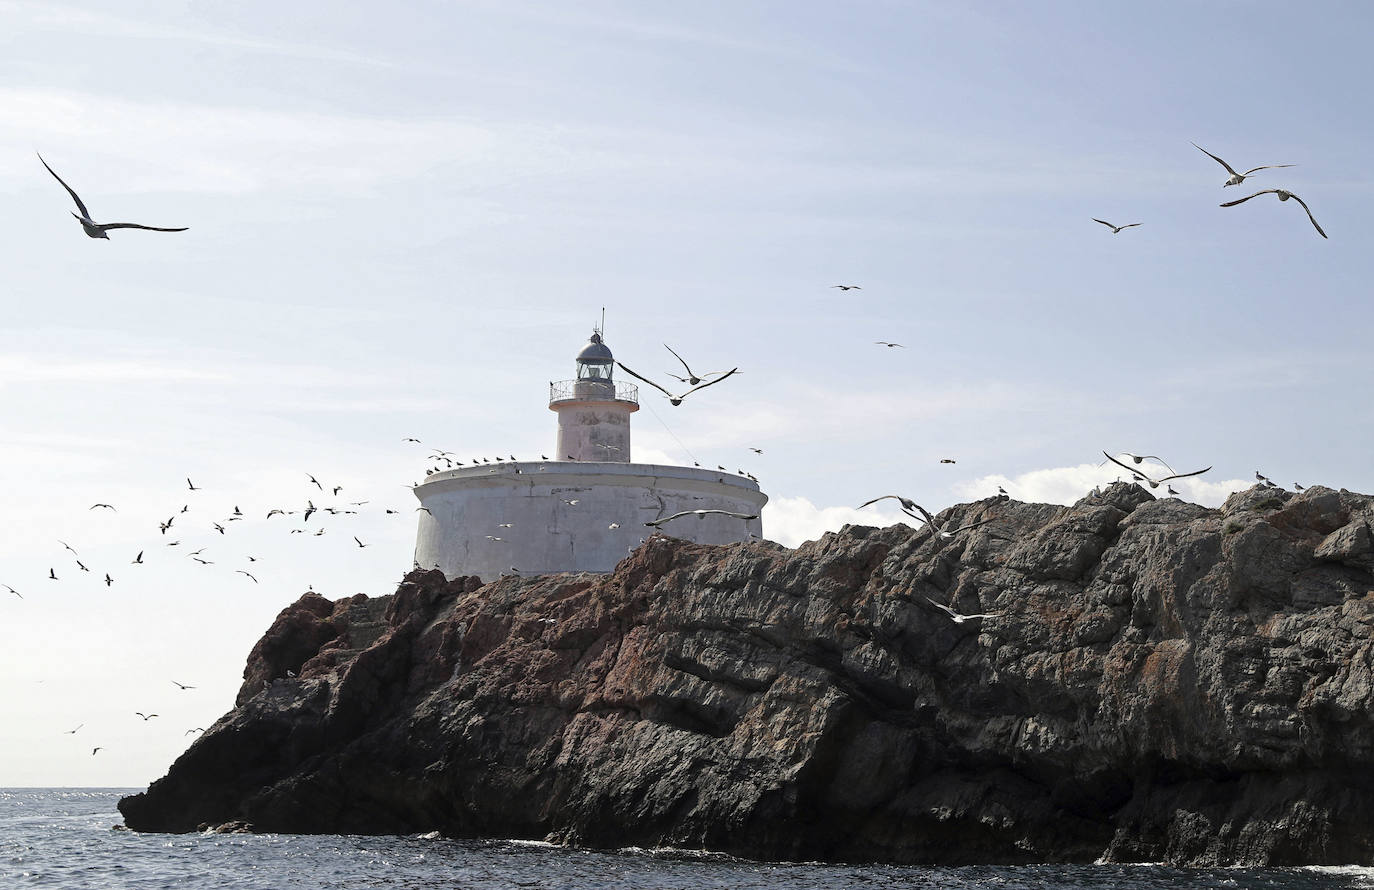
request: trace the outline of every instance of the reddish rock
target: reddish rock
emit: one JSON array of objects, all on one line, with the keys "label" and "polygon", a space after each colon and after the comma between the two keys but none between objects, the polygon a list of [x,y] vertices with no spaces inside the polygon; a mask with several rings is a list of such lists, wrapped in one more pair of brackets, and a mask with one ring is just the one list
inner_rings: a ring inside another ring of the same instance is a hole
[{"label": "reddish rock", "polygon": [[[992,499],[945,510],[948,522],[994,521],[949,539],[905,527],[848,527],[791,551],[765,541],[709,548],[655,534],[609,575],[510,576],[489,584],[415,571],[390,596],[329,601],[310,593],[283,611],[251,654],[238,704],[146,791],[120,802],[130,828],[189,832],[199,825],[250,824],[257,831],[360,833],[442,832],[454,836],[526,837],[597,846],[688,846],[758,857],[956,863],[1118,860],[1200,865],[1374,864],[1374,798],[1367,792],[1374,758],[1374,547],[1369,530],[1374,498],[1316,487],[1298,495],[1258,487],[1232,496],[1220,511],[1153,497],[1137,485],[1118,484],[1069,508]],[[956,624],[929,601],[991,616]]]}]

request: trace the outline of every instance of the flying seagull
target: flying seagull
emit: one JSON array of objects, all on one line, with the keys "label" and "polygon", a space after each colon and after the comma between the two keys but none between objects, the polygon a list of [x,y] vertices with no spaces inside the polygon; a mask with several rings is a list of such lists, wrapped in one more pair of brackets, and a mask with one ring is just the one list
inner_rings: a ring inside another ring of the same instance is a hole
[{"label": "flying seagull", "polygon": [[1095,218],[1090,218],[1094,221],[1104,225],[1112,229],[1113,234],[1117,234],[1124,229],[1142,225],[1141,223],[1134,223],[1117,226],[1109,222]]},{"label": "flying seagull", "polygon": [[1175,478],[1184,478],[1201,474],[1209,471],[1212,467],[1210,466],[1201,470],[1184,473],[1175,473],[1156,480],[1146,475],[1142,472],[1113,458],[1104,451],[1104,455],[1109,460],[1132,473],[1133,477],[1147,482],[1151,488],[1158,488],[1162,484]]},{"label": "flying seagull", "polygon": [[1303,207],[1316,231],[1324,238],[1328,238],[1311,213],[1310,209],[1301,198],[1289,191],[1282,189],[1266,189],[1240,199],[1220,204],[1221,207],[1229,207],[1238,205],[1260,195],[1272,193],[1277,194],[1279,201],[1286,201],[1291,198],[1297,201]]},{"label": "flying seagull", "polygon": [[136,715],[141,717],[145,722],[160,715],[155,713],[146,715],[141,712],[135,712]]},{"label": "flying seagull", "polygon": [[831,287],[836,288],[846,291],[854,289],[863,289],[859,286],[851,285],[840,285],[838,284]]},{"label": "flying seagull", "polygon": [[1222,186],[1226,187],[1241,184],[1245,179],[1255,172],[1263,169],[1282,168],[1296,166],[1291,164],[1277,165],[1265,165],[1249,169],[1243,173],[1239,173],[1224,160],[1202,148],[1195,143],[1191,143],[1202,152],[1215,160],[1232,175]]},{"label": "flying seagull", "polygon": [[92,510],[98,508],[104,508],[112,510],[117,510],[113,505],[105,503],[96,503],[87,509]]},{"label": "flying seagull", "polygon": [[21,599],[24,597],[16,590],[11,586],[5,583],[4,587],[10,592]]},{"label": "flying seagull", "polygon": [[238,573],[243,574],[255,583],[259,583],[254,575],[244,570],[234,570]]},{"label": "flying seagull", "polygon": [[924,598],[937,608],[948,615],[955,624],[961,624],[976,619],[997,617],[1003,613],[1000,612],[988,613],[978,613],[965,615],[957,612],[948,606],[940,603],[928,597]]},{"label": "flying seagull", "polygon": [[905,348],[902,344],[894,342],[884,341],[874,341],[875,345],[879,345],[884,346],[890,348],[897,347],[901,348]]},{"label": "flying seagull", "polygon": [[640,375],[617,361],[616,364],[623,370],[640,380],[662,391],[667,397],[673,406],[679,406],[688,394],[717,383],[738,372],[738,368],[734,368],[718,377],[696,386],[684,392],[680,395],[675,395],[660,385]]},{"label": "flying seagull", "polygon": [[758,514],[752,514],[716,509],[699,509],[680,512],[669,516],[646,522],[645,525],[656,528],[671,521],[685,516],[694,515],[702,517],[708,514],[720,514],[745,520],[752,520],[758,518]]},{"label": "flying seagull", "polygon": [[930,513],[910,499],[900,495],[893,494],[877,497],[859,505],[858,510],[884,499],[893,499],[898,500],[904,513],[923,522],[933,524],[934,520]]},{"label": "flying seagull", "polygon": [[167,232],[185,231],[187,227],[177,228],[161,228],[132,223],[97,223],[92,220],[86,207],[74,190],[53,171],[40,154],[40,160],[51,175],[63,186],[73,199],[81,212],[73,215],[77,218],[86,234],[92,238],[108,240],[107,231],[113,229],[138,229]]},{"label": "flying seagull", "polygon": [[192,690],[197,687],[186,685],[174,680],[170,681],[180,689],[183,690]]},{"label": "flying seagull", "polygon": [[[665,348],[677,358],[687,372],[688,376],[684,378],[670,373],[669,375],[682,382],[695,386],[703,382],[707,378],[696,375],[682,358],[670,347],[665,343]],[[718,371],[706,372],[707,376],[723,373]]]}]

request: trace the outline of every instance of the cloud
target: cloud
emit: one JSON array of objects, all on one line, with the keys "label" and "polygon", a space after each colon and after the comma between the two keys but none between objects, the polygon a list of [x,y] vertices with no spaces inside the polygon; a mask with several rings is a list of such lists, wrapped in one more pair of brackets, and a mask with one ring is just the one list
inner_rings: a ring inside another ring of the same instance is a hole
[{"label": "cloud", "polygon": [[[1033,470],[1013,477],[995,474],[956,484],[954,488],[959,496],[972,500],[995,496],[999,485],[1012,497],[1020,501],[1069,505],[1087,495],[1093,488],[1108,485],[1115,481],[1126,481],[1127,472],[1112,464],[1098,465],[1086,463],[1073,466]],[[1218,507],[1230,493],[1251,487],[1253,482],[1237,479],[1208,482],[1195,477],[1170,481],[1184,500],[1211,507]],[[1150,490],[1158,497],[1166,496],[1165,488]]]},{"label": "cloud", "polygon": [[901,522],[914,526],[914,521],[898,513],[873,508],[861,510],[850,507],[818,507],[804,497],[773,497],[762,510],[762,522],[766,538],[789,547],[795,547],[806,541],[818,539],[827,531],[837,531],[847,524],[884,527]]},{"label": "cloud", "polygon": [[144,359],[54,359],[20,355],[0,356],[0,386],[10,383],[95,383],[103,385],[114,382],[169,381],[200,381],[223,382],[230,379],[227,374],[164,361]]}]

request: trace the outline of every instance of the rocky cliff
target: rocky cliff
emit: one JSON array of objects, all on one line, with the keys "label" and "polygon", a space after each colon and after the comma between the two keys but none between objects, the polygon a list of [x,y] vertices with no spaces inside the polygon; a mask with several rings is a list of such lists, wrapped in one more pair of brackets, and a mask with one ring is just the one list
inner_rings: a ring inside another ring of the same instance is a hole
[{"label": "rocky cliff", "polygon": [[[406,833],[541,838],[582,845],[709,848],[753,857],[957,863],[1118,860],[1194,864],[1374,863],[1374,717],[1371,713],[1371,625],[1374,621],[1374,498],[1320,487],[1299,494],[1259,487],[1232,496],[1220,510],[1154,497],[1121,482],[1068,508],[991,499],[946,510],[947,522],[993,521],[949,538],[906,527],[849,527],[792,551],[766,542],[707,548],[656,534],[608,576],[507,577],[489,584],[416,571],[390,596],[331,601],[309,593],[283,611],[251,655],[237,705],[146,791],[119,804],[131,829],[178,832],[240,820],[263,832]],[[987,616],[957,621],[936,604]]]}]

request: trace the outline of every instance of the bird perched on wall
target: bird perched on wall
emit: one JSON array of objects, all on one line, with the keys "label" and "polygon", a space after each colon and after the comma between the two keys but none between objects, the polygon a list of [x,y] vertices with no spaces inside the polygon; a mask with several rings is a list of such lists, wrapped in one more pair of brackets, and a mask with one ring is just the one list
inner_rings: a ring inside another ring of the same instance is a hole
[{"label": "bird perched on wall", "polygon": [[53,171],[53,170],[39,154],[40,161],[52,176],[60,183],[73,199],[80,210],[80,214],[73,213],[88,236],[92,238],[108,240],[108,231],[115,229],[139,229],[166,232],[186,231],[187,227],[175,228],[161,228],[132,223],[96,223],[91,217],[85,205],[75,191]]}]

